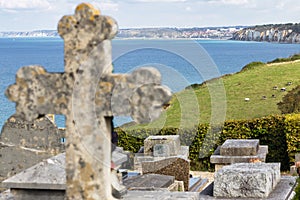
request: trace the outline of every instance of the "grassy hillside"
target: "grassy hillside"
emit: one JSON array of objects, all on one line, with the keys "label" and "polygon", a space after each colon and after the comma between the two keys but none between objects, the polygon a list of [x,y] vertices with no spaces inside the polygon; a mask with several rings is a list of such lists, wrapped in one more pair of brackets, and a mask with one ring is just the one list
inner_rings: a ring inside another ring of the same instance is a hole
[{"label": "grassy hillside", "polygon": [[[281,101],[283,96],[294,87],[300,84],[300,60],[280,63],[276,62],[267,64],[263,63],[252,63],[244,67],[242,71],[238,73],[230,75],[226,75],[220,78],[212,80],[200,85],[194,85],[178,93],[174,94],[169,106],[161,118],[148,125],[140,125],[138,126],[159,128],[166,127],[192,127],[199,123],[209,123],[211,119],[211,113],[212,103],[217,114],[213,117],[226,116],[226,120],[239,119],[246,119],[257,118],[273,114],[281,114],[277,107],[277,103]],[[222,88],[213,89],[217,83],[223,87],[226,96],[218,95],[222,93]],[[221,110],[224,105],[228,108],[226,111]],[[286,88],[286,91],[281,91],[281,88]],[[249,101],[245,101],[245,98],[249,98]],[[292,83],[290,86],[288,82]],[[279,89],[272,88],[276,87]]]}]

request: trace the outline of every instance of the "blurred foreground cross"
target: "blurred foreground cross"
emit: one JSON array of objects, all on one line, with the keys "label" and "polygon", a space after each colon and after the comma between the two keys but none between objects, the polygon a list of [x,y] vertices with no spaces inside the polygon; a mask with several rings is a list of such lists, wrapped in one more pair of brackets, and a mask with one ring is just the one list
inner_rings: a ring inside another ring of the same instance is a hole
[{"label": "blurred foreground cross", "polygon": [[160,74],[155,68],[141,68],[129,74],[112,74],[111,47],[111,40],[117,32],[117,24],[112,18],[100,15],[100,12],[88,4],[83,3],[76,7],[75,15],[62,17],[58,25],[58,32],[64,40],[65,68],[65,73],[47,73],[42,66],[30,66],[21,68],[17,73],[15,84],[10,86],[6,92],[7,97],[16,103],[16,113],[25,119],[30,121],[49,113],[66,115],[66,136],[67,140],[66,151],[67,199],[113,199],[111,192],[111,175],[110,171],[111,159],[111,129],[108,117],[115,115],[129,115],[137,122],[147,122],[158,117],[164,104],[170,100],[171,92],[165,87],[161,86],[161,79]]}]

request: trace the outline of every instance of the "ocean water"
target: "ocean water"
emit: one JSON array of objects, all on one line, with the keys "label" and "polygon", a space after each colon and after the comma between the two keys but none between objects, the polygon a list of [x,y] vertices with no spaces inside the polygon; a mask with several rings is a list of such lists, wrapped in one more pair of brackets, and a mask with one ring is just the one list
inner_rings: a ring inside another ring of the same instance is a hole
[{"label": "ocean water", "polygon": [[[267,62],[279,57],[287,57],[296,53],[300,53],[300,44],[286,44],[268,43],[248,42],[217,40],[200,40],[196,41],[188,40],[113,40],[113,57],[114,73],[124,73],[129,72],[139,67],[148,66],[152,66],[158,69],[162,73],[163,84],[167,85],[174,92],[184,89],[187,86],[194,83],[200,83],[206,80],[226,74],[240,71],[242,67],[251,62],[256,61]],[[0,86],[0,130],[6,119],[15,112],[15,104],[8,101],[4,94],[6,88],[15,82],[15,75],[18,69],[23,66],[34,65],[42,65],[50,72],[63,72],[64,68],[63,63],[63,41],[57,38],[53,39],[37,38],[4,38],[0,40],[0,69],[1,73]],[[115,125],[120,125],[128,120],[128,118],[116,118]],[[58,126],[64,126],[64,117],[58,116],[57,120]]]}]

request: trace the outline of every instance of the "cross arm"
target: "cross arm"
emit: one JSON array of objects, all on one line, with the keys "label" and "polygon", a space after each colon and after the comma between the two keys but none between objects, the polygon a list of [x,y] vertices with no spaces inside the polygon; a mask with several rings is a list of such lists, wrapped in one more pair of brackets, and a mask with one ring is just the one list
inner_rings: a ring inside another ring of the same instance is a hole
[{"label": "cross arm", "polygon": [[39,66],[28,66],[19,69],[16,75],[16,83],[8,87],[6,91],[6,95],[8,99],[16,103],[16,113],[27,120],[31,121],[37,118],[41,115],[50,114],[48,113],[59,114],[65,114],[66,112],[68,99],[71,95],[70,94],[71,91],[68,84],[66,84],[66,75],[62,73],[48,73],[43,67]]},{"label": "cross arm", "polygon": [[172,94],[166,86],[161,86],[161,75],[157,69],[150,67],[144,67],[136,70],[129,74],[112,74],[103,78],[102,79],[99,84],[99,88],[96,94],[96,111],[98,115],[111,116],[131,116],[133,120],[139,123],[146,123],[158,118],[162,110],[163,105],[169,102]]}]

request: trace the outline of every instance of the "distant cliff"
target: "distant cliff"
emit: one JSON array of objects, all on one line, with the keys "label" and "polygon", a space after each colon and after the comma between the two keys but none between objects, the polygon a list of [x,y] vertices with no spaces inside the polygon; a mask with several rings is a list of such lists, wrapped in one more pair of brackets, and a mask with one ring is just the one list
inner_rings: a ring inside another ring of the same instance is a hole
[{"label": "distant cliff", "polygon": [[57,31],[53,30],[36,30],[38,31],[21,32],[12,32],[14,31],[8,32],[0,32],[0,38],[5,38],[9,37],[10,38],[27,37],[59,37]]},{"label": "distant cliff", "polygon": [[249,27],[234,33],[232,38],[233,40],[250,41],[262,41],[269,42],[290,43],[300,43],[300,23],[295,23],[297,24],[288,23],[290,24],[273,24],[257,26],[253,27]]},{"label": "distant cliff", "polygon": [[[191,39],[227,39],[231,38],[236,31],[240,30],[246,26],[224,26],[222,27],[205,27],[197,28],[199,27],[191,28],[138,28],[120,29],[116,37],[120,38],[149,39],[158,39],[156,38],[165,39],[188,38]],[[59,37],[57,31],[53,30],[35,30],[37,31],[21,32],[16,32],[12,31],[6,32],[0,32],[0,38],[5,38],[12,37],[10,38],[27,37]]]}]

